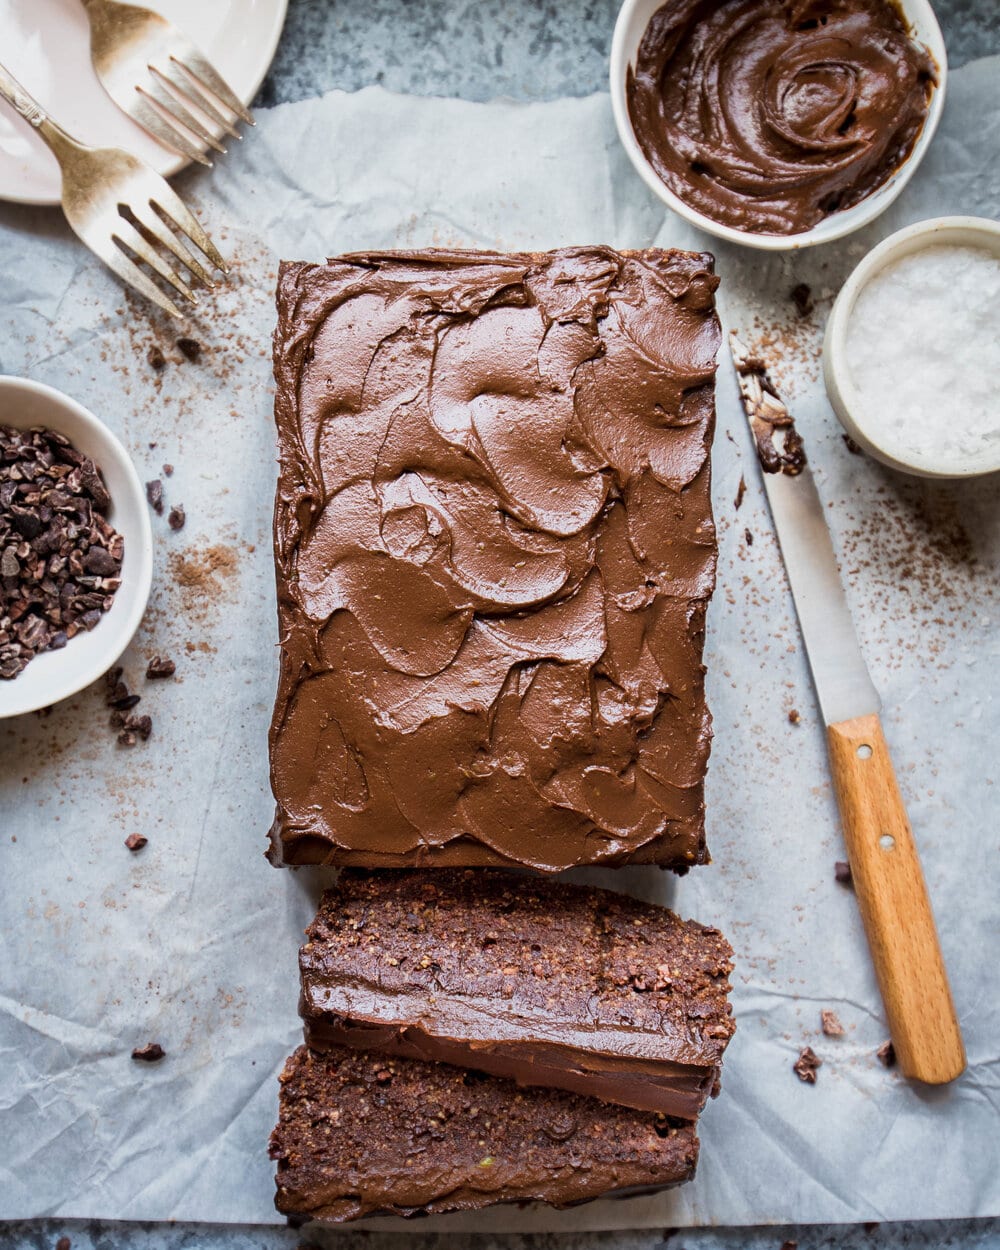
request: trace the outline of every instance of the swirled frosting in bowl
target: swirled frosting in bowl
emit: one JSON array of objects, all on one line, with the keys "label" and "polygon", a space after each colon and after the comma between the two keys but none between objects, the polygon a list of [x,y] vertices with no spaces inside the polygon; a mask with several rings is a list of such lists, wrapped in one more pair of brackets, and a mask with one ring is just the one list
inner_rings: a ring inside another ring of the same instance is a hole
[{"label": "swirled frosting in bowl", "polygon": [[581,864],[639,861],[685,867],[705,860],[703,786],[710,737],[701,663],[704,611],[713,586],[716,548],[709,492],[709,446],[713,427],[715,355],[719,340],[712,257],[690,253],[585,248],[536,255],[436,252],[349,256],[323,265],[285,264],[281,271],[275,344],[276,412],[281,463],[274,517],[282,666],[271,734],[271,775],[278,811],[273,833],[274,858],[289,863],[324,862],[362,866],[521,864],[550,872]]},{"label": "swirled frosting in bowl", "polygon": [[743,232],[778,235],[803,233],[836,211],[853,206],[884,184],[909,157],[926,119],[937,71],[930,53],[913,39],[900,12],[890,0],[668,0],[649,21],[626,85],[629,116],[637,142],[658,176],[683,202],[712,220]]}]

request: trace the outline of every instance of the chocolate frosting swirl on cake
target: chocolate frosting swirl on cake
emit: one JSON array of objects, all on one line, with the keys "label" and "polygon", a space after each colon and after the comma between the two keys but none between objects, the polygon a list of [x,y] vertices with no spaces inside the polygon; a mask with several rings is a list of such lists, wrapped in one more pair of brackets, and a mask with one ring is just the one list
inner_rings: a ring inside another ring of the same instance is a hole
[{"label": "chocolate frosting swirl on cake", "polygon": [[912,39],[897,8],[887,0],[670,0],[651,18],[627,81],[628,109],[637,141],[660,178],[684,202],[719,223],[753,233],[792,234],[806,231],[831,213],[856,204],[889,179],[909,155],[923,125],[936,76],[930,53]]},{"label": "chocolate frosting swirl on cake", "polygon": [[379,867],[420,863],[521,864],[552,872],[576,864],[638,859],[683,867],[705,859],[702,788],[710,737],[700,660],[705,603],[713,587],[715,554],[708,467],[718,329],[711,256],[671,252],[620,255],[602,247],[533,255],[434,253],[349,256],[322,266],[286,263],[281,270],[275,359],[281,467],[274,520],[283,667],[271,734],[272,783],[279,807],[273,834],[276,859]]}]

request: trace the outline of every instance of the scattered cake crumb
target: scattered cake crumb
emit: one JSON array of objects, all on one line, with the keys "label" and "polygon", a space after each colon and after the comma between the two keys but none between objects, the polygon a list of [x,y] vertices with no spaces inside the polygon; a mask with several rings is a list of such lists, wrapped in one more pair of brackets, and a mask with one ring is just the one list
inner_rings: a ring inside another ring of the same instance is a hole
[{"label": "scattered cake crumb", "polygon": [[201,343],[197,340],[189,337],[181,337],[176,342],[176,346],[183,356],[191,363],[199,363],[202,349]]},{"label": "scattered cake crumb", "polygon": [[803,1083],[816,1084],[818,1070],[822,1065],[822,1061],[810,1047],[806,1046],[801,1051],[793,1066],[793,1070]]},{"label": "scattered cake crumb", "polygon": [[148,664],[146,671],[146,677],[151,680],[168,678],[174,675],[176,671],[176,664],[171,658],[154,655]]},{"label": "scattered cake crumb", "polygon": [[814,303],[810,286],[805,283],[799,283],[790,291],[790,297],[799,315],[807,318],[814,310]]},{"label": "scattered cake crumb", "polygon": [[144,1046],[133,1049],[132,1054],[132,1059],[144,1062],[156,1062],[164,1058],[166,1053],[161,1045],[155,1042],[151,1042],[144,1045]]},{"label": "scattered cake crumb", "polygon": [[849,886],[853,886],[853,879],[851,869],[849,863],[845,861],[836,861],[834,867],[834,875],[837,882],[842,885]]},{"label": "scattered cake crumb", "polygon": [[147,499],[149,504],[158,515],[162,515],[164,510],[162,481],[158,478],[147,482],[145,487]]},{"label": "scattered cake crumb", "polygon": [[793,708],[788,711],[788,720],[791,725],[799,725],[801,722],[801,715],[797,709]]},{"label": "scattered cake crumb", "polygon": [[829,1009],[823,1009],[821,1012],[821,1026],[823,1034],[829,1037],[841,1037],[845,1035],[845,1031],[843,1026],[835,1012]]},{"label": "scattered cake crumb", "polygon": [[892,1041],[888,1040],[879,1047],[876,1053],[879,1060],[886,1068],[891,1068],[895,1066],[896,1062],[896,1054]]},{"label": "scattered cake crumb", "polygon": [[139,833],[133,833],[126,838],[124,843],[129,850],[133,852],[140,850],[147,845],[148,841],[147,837]]}]

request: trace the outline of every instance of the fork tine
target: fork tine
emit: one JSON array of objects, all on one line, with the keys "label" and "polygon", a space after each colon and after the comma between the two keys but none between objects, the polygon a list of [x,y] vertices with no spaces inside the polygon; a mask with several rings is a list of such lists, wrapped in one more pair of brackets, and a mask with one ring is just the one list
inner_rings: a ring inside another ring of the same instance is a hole
[{"label": "fork tine", "polygon": [[149,204],[129,204],[132,212],[144,229],[150,233],[184,265],[209,289],[214,289],[215,285],[209,272],[167,226]]},{"label": "fork tine", "polygon": [[187,49],[183,59],[175,58],[189,73],[207,87],[232,112],[248,124],[255,125],[253,116],[212,65],[195,47]]},{"label": "fork tine", "polygon": [[208,235],[195,217],[165,181],[150,201],[153,208],[166,217],[168,226],[173,226],[181,233],[189,237],[215,267],[224,273],[229,272],[228,266]]},{"label": "fork tine", "polygon": [[240,140],[241,136],[235,126],[216,106],[203,85],[185,69],[184,64],[171,55],[163,68],[158,64],[151,67],[152,71],[170,84],[183,103],[200,111],[208,117],[209,121],[235,140]]},{"label": "fork tine", "polygon": [[141,88],[137,88],[136,97],[130,108],[130,116],[160,142],[184,155],[188,158],[210,168],[212,163],[195,145],[191,143],[179,128],[167,121],[164,117],[145,96]]},{"label": "fork tine", "polygon": [[126,246],[137,255],[180,295],[191,304],[197,304],[197,298],[180,276],[159,254],[151,244],[124,217],[115,226],[112,237]]},{"label": "fork tine", "polygon": [[133,261],[126,256],[110,238],[97,247],[93,240],[84,240],[106,265],[111,269],[127,284],[175,318],[182,320],[183,316],[180,310]]},{"label": "fork tine", "polygon": [[140,93],[144,94],[163,110],[173,122],[178,122],[189,130],[202,142],[220,154],[226,154],[226,149],[185,107],[164,85],[156,75],[151,73],[147,87],[140,88]]}]

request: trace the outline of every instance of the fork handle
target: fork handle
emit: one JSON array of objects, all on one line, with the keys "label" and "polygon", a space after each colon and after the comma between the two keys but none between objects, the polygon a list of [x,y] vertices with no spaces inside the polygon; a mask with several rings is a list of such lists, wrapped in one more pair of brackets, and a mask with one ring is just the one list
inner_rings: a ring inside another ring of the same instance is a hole
[{"label": "fork handle", "polygon": [[45,111],[4,66],[0,63],[0,94],[39,134],[61,163],[65,157],[83,147],[47,115]]}]

